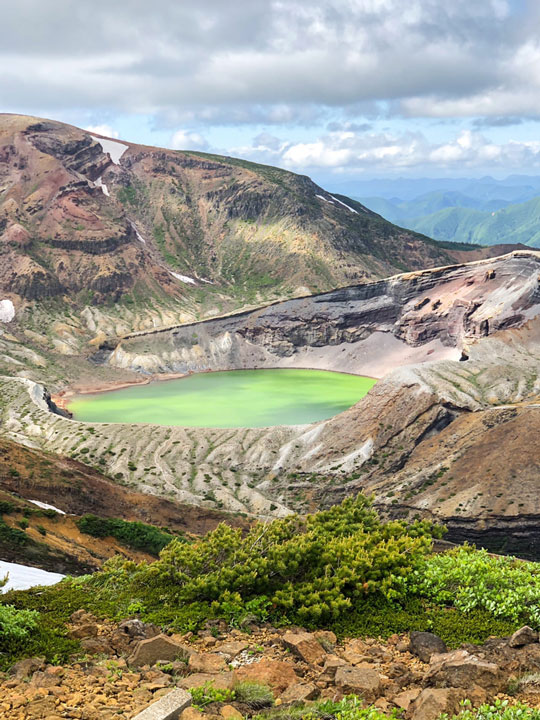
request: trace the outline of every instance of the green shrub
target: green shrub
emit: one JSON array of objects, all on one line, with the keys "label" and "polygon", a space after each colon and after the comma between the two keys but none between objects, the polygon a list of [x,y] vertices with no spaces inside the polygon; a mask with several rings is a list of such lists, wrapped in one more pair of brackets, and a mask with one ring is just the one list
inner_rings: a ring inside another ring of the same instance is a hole
[{"label": "green shrub", "polygon": [[34,630],[37,626],[39,615],[38,611],[26,610],[21,610],[9,605],[0,605],[0,653],[6,653],[11,651],[17,647],[22,645],[30,632]]},{"label": "green shrub", "polygon": [[412,593],[426,598],[439,605],[453,606],[466,613],[479,609],[484,609],[496,618],[505,618],[515,622],[522,620],[538,627],[540,626],[540,563],[524,562],[511,557],[491,556],[484,550],[477,550],[469,546],[464,546],[448,552],[427,557],[411,574],[408,581],[408,587]]},{"label": "green shrub", "polygon": [[267,686],[259,683],[246,681],[239,683],[234,687],[235,697],[236,701],[247,704],[253,709],[259,709],[272,706],[274,702],[274,697],[271,689]]},{"label": "green shrub", "polygon": [[193,703],[193,707],[197,709],[201,709],[213,702],[227,702],[235,699],[235,692],[227,689],[216,689],[211,682],[207,682],[203,686],[196,688],[191,688],[189,691],[192,697]]},{"label": "green shrub", "polygon": [[39,526],[36,526],[37,531],[43,536],[45,536],[47,532],[45,528],[41,525],[37,525]]},{"label": "green shrub", "polygon": [[[493,704],[485,704],[476,709],[471,709],[470,702],[465,701],[463,710],[457,715],[453,716],[454,720],[540,720],[540,709],[530,707],[520,703],[510,705],[508,700],[504,700],[496,699]],[[448,720],[448,715],[442,715],[439,720]]]},{"label": "green shrub", "polygon": [[13,513],[15,510],[15,506],[12,502],[6,501],[0,501],[0,515]]},{"label": "green shrub", "polygon": [[114,518],[101,518],[94,515],[86,514],[76,522],[80,531],[95,537],[114,537],[127,546],[157,556],[162,549],[175,537],[153,526],[138,522],[130,522]]},{"label": "green shrub", "polygon": [[435,529],[427,523],[415,523],[409,526],[402,522],[382,523],[365,496],[358,496],[326,511],[302,518],[295,515],[268,523],[257,522],[244,537],[242,531],[222,524],[199,541],[191,545],[174,540],[162,551],[158,562],[137,570],[133,577],[139,587],[153,586],[164,598],[172,592],[176,605],[198,601],[211,603],[214,614],[237,612],[249,602],[262,597],[270,602],[275,613],[284,616],[293,615],[303,621],[325,622],[339,617],[362,599],[371,595],[397,600],[403,596],[407,577],[430,550]]},{"label": "green shrub", "polygon": [[269,710],[254,717],[253,720],[382,720],[397,719],[400,715],[399,711],[395,710],[385,714],[373,706],[364,706],[362,701],[359,697],[350,695],[337,702],[330,700],[317,701],[312,703],[293,706],[280,706]]}]

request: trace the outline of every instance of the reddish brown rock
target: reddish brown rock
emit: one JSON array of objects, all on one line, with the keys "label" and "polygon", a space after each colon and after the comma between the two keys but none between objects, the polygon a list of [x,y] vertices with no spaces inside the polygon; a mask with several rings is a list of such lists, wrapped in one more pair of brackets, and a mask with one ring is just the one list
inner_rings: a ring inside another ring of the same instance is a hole
[{"label": "reddish brown rock", "polygon": [[418,697],[413,703],[409,713],[413,720],[436,720],[442,713],[452,715],[458,712],[460,701],[464,698],[464,694],[462,690],[454,688],[442,688],[438,689],[428,688],[422,691]]},{"label": "reddish brown rock", "polygon": [[314,635],[306,632],[297,633],[287,632],[282,639],[284,646],[291,650],[292,652],[306,662],[312,665],[322,665],[327,654],[320,643]]},{"label": "reddish brown rock", "polygon": [[218,673],[222,671],[226,671],[228,668],[224,659],[220,654],[206,653],[194,653],[190,655],[188,662],[188,670],[192,673]]},{"label": "reddish brown rock", "polygon": [[346,665],[338,668],[336,672],[335,679],[336,686],[341,689],[344,693],[351,693],[359,695],[364,698],[367,702],[373,702],[381,693],[382,685],[380,676],[375,670],[367,668],[359,668]]},{"label": "reddish brown rock", "polygon": [[207,684],[211,684],[218,689],[232,689],[234,682],[233,673],[229,671],[220,674],[200,673],[196,673],[188,676],[178,681],[177,686],[186,689],[202,687]]},{"label": "reddish brown rock", "polygon": [[257,682],[268,686],[275,692],[279,694],[283,693],[288,687],[298,682],[298,678],[292,666],[284,661],[264,659],[259,662],[237,668],[234,672],[234,677],[235,683],[239,682],[250,681]]},{"label": "reddish brown rock", "polygon": [[140,666],[147,664],[152,665],[159,660],[169,661],[179,658],[188,658],[192,651],[184,646],[175,642],[169,637],[163,634],[139,642],[134,652],[128,659],[129,665]]},{"label": "reddish brown rock", "polygon": [[505,683],[504,677],[497,665],[470,654],[465,650],[455,650],[455,651],[439,655],[434,655],[425,679],[427,684],[438,687],[449,687],[470,688],[476,685],[487,690],[497,692]]},{"label": "reddish brown rock", "polygon": [[317,687],[312,683],[302,684],[304,683],[296,683],[289,686],[280,696],[280,700],[285,704],[300,702],[304,702],[312,699],[317,696],[319,691]]}]

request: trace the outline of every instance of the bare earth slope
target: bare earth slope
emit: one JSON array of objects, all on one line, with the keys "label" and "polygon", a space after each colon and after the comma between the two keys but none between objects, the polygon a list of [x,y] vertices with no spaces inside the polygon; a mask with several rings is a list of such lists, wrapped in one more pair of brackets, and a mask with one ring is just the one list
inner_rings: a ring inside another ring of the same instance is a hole
[{"label": "bare earth slope", "polygon": [[351,199],[333,197],[305,176],[229,158],[154,148],[105,139],[61,123],[5,113],[0,116],[0,294],[14,303],[17,317],[27,326],[37,331],[50,311],[61,313],[66,324],[74,323],[80,335],[98,332],[123,332],[171,324],[240,307],[386,276],[398,270],[413,269],[449,262],[451,254],[429,238],[396,227]]}]

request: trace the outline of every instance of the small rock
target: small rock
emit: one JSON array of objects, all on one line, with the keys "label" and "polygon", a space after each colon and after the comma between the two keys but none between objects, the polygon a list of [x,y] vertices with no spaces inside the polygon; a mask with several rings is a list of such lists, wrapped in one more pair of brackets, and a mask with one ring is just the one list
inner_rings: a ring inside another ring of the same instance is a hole
[{"label": "small rock", "polygon": [[217,673],[227,670],[227,665],[223,657],[219,654],[207,653],[194,653],[190,655],[188,663],[188,670],[193,673]]},{"label": "small rock", "polygon": [[220,674],[198,673],[190,675],[178,681],[178,687],[186,689],[202,687],[206,684],[211,684],[217,689],[223,690],[226,689],[232,689],[233,685],[233,672],[225,672]]},{"label": "small rock", "polygon": [[458,712],[460,702],[463,698],[464,694],[461,690],[454,688],[445,688],[435,689],[429,688],[423,690],[413,704],[411,708],[412,714],[412,720],[434,720],[442,714],[447,714],[451,716]]},{"label": "small rock", "polygon": [[77,639],[96,637],[98,634],[98,627],[96,623],[83,623],[85,624],[77,625],[71,629],[70,633],[69,633],[72,638]]},{"label": "small rock", "polygon": [[141,666],[146,664],[153,665],[159,660],[169,661],[178,658],[189,658],[193,650],[175,642],[163,633],[152,638],[140,641],[132,655],[128,659],[128,664],[136,666]]},{"label": "small rock", "polygon": [[419,657],[422,662],[429,663],[433,654],[442,654],[447,652],[447,647],[443,640],[434,633],[414,631],[410,633],[410,643],[409,648],[410,652]]},{"label": "small rock", "polygon": [[300,683],[296,683],[289,686],[280,697],[282,703],[288,704],[298,702],[304,702],[312,699],[316,697],[318,693],[318,689],[313,683],[304,684]]},{"label": "small rock", "polygon": [[304,661],[312,665],[323,665],[326,653],[322,646],[315,636],[306,632],[295,633],[287,632],[282,639],[284,646],[288,648]]},{"label": "small rock", "polygon": [[438,687],[470,688],[476,685],[485,689],[496,692],[500,690],[505,684],[504,678],[497,665],[481,659],[465,650],[456,650],[449,653],[434,655],[427,673],[425,679],[428,684]]},{"label": "small rock", "polygon": [[335,677],[335,683],[343,692],[360,695],[368,702],[373,702],[380,694],[382,685],[381,678],[377,672],[373,669],[352,667],[347,665],[338,668]]},{"label": "small rock", "polygon": [[215,647],[214,651],[224,656],[226,660],[231,660],[233,659],[244,650],[248,648],[248,643],[241,641],[232,641],[223,643]]},{"label": "small rock", "polygon": [[[153,703],[139,714],[137,714],[133,720],[177,720],[186,708],[190,706],[191,702],[191,698],[190,694],[183,690],[177,688]],[[190,719],[195,720],[195,718]]]},{"label": "small rock", "polygon": [[508,643],[510,647],[519,647],[527,645],[538,642],[539,637],[537,632],[533,630],[530,626],[523,626],[515,632],[510,638]]},{"label": "small rock", "polygon": [[399,693],[390,699],[397,707],[402,708],[406,713],[410,706],[418,697],[421,691],[420,688],[416,688],[405,691]]},{"label": "small rock", "polygon": [[285,662],[277,660],[264,659],[255,663],[237,668],[234,672],[235,683],[247,681],[257,682],[268,686],[280,694],[284,692],[289,686],[294,684],[299,680],[292,666]]},{"label": "small rock", "polygon": [[234,706],[230,705],[224,705],[220,710],[220,715],[226,720],[243,720],[243,716]]}]

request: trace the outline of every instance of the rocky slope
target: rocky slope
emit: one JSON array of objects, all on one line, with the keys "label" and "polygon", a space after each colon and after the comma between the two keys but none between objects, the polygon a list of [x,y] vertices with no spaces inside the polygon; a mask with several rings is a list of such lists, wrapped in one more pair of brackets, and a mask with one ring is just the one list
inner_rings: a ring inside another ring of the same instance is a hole
[{"label": "rocky slope", "polygon": [[274,168],[223,157],[153,148],[102,138],[65,124],[23,116],[2,114],[0,120],[0,294],[26,328],[41,334],[59,314],[64,326],[50,331],[58,341],[71,330],[72,341],[101,332],[122,332],[167,325],[273,299],[327,289],[384,276],[398,270],[419,268],[448,262],[452,254],[426,237],[397,228],[355,201],[331,196],[308,178]]},{"label": "rocky slope", "polygon": [[[309,712],[311,700],[338,701],[352,694],[383,717],[397,711],[407,720],[435,720],[443,713],[459,713],[461,701],[467,698],[473,708],[490,701],[527,702],[534,708],[538,703],[538,671],[540,667],[540,647],[537,633],[526,627],[506,638],[492,638],[483,645],[467,645],[451,652],[440,638],[428,632],[393,635],[386,640],[340,638],[330,631],[307,632],[301,628],[277,629],[269,625],[229,631],[223,622],[194,634],[167,636],[155,626],[131,618],[118,624],[101,620],[80,609],[71,616],[70,635],[81,642],[81,652],[69,666],[47,665],[42,658],[29,658],[16,663],[0,682],[0,719],[11,720],[70,717],[85,720],[113,720],[117,718],[139,718],[138,713],[150,708],[148,718],[178,717],[182,720],[235,720],[254,716],[275,702],[281,708],[267,717],[281,717],[289,711],[300,717]],[[210,702],[201,710],[186,690],[207,687],[230,691],[221,699]],[[250,696],[242,692],[242,682],[256,685]],[[170,714],[158,711],[166,696]]]},{"label": "rocky slope", "polygon": [[145,492],[173,497],[179,502],[260,514],[277,514],[325,506],[359,490],[374,491],[379,505],[389,514],[425,514],[448,524],[451,538],[483,539],[493,547],[539,555],[539,508],[535,485],[539,470],[533,442],[539,422],[540,327],[538,323],[540,254],[528,251],[486,261],[405,274],[383,281],[274,305],[256,311],[105,343],[93,356],[97,368],[118,367],[153,372],[265,367],[318,367],[383,377],[359,404],[328,421],[308,426],[221,430],[153,426],[150,437],[146,425],[80,423],[51,413],[39,385],[20,379],[2,381],[2,430],[12,439],[71,456],[100,468]]}]

